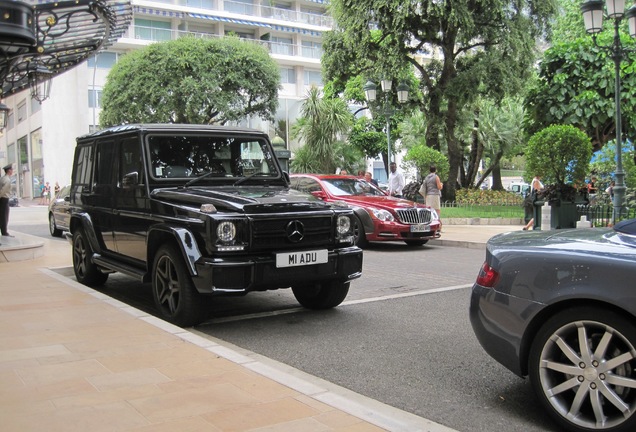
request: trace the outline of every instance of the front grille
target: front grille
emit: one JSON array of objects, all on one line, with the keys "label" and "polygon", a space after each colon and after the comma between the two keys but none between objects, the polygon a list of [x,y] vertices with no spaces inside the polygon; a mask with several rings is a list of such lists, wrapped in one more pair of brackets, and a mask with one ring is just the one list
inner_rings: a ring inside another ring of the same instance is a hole
[{"label": "front grille", "polygon": [[408,209],[396,209],[398,219],[401,223],[408,224],[431,223],[431,210],[424,208],[410,208]]},{"label": "front grille", "polygon": [[[323,246],[327,246],[332,243],[332,215],[320,215],[316,216],[300,215],[279,215],[274,218],[260,217],[252,218],[251,229],[252,234],[251,245],[252,250],[265,249],[273,250],[276,249],[301,249],[309,247]],[[288,236],[286,231],[289,223],[295,221],[301,222],[303,229],[303,239],[297,242],[293,242]]]}]

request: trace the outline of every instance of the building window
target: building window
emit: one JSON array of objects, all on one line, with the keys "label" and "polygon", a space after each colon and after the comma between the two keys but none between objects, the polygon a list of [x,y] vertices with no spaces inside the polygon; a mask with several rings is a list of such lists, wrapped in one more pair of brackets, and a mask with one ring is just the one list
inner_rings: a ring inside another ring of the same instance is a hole
[{"label": "building window", "polygon": [[295,84],[296,82],[296,76],[295,69],[293,68],[288,68],[282,67],[280,68],[281,76],[281,83],[284,84]]},{"label": "building window", "polygon": [[35,99],[32,98],[30,99],[31,103],[31,114],[34,115],[32,114],[36,113],[41,110],[41,103]]},{"label": "building window", "polygon": [[88,104],[89,108],[101,108],[102,89],[89,89],[88,92]]},{"label": "building window", "polygon": [[307,68],[304,72],[304,85],[308,86],[313,85],[319,86],[323,86],[321,71],[317,70],[307,70]]},{"label": "building window", "polygon": [[18,123],[22,122],[22,121],[26,120],[27,116],[27,108],[26,101],[22,101],[18,106],[17,108],[18,118]]},{"label": "building window", "polygon": [[9,114],[7,120],[7,129],[9,130],[13,128],[15,124],[14,112],[12,109]]},{"label": "building window", "polygon": [[309,41],[302,41],[302,53],[303,57],[307,57],[311,58],[320,59],[322,52],[322,47],[321,43],[317,42]]},{"label": "building window", "polygon": [[166,41],[171,40],[171,23],[166,21],[159,21],[135,18],[135,38],[139,39],[155,41]]},{"label": "building window", "polygon": [[247,15],[253,15],[253,0],[235,0],[231,1],[224,1],[224,10],[230,12]]},{"label": "building window", "polygon": [[270,37],[271,49],[271,54],[279,54],[293,56],[293,51],[292,38],[286,38],[274,36]]},{"label": "building window", "polygon": [[107,69],[111,69],[116,63],[118,54],[114,52],[102,52],[88,58],[87,62],[88,68],[92,68],[96,66],[98,68]]},{"label": "building window", "polygon": [[186,5],[189,7],[194,7],[204,9],[214,9],[214,0],[186,0]]},{"label": "building window", "polygon": [[41,128],[32,132],[30,137],[31,145],[31,173],[33,184],[33,190],[34,196],[40,196],[40,186],[44,184],[44,168],[42,152],[42,133]]}]

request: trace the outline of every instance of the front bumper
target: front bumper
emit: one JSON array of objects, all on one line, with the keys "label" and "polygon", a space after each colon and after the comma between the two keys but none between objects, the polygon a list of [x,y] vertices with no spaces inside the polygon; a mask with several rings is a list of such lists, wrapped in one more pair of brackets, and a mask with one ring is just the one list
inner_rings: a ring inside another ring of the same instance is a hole
[{"label": "front bumper", "polygon": [[233,258],[202,258],[195,263],[197,275],[193,276],[193,281],[198,291],[203,294],[235,294],[239,295],[254,291],[262,291],[328,281],[346,282],[360,277],[362,270],[363,253],[360,248],[353,246],[328,251],[327,263],[289,267],[277,268],[274,254],[259,256],[244,256]]},{"label": "front bumper", "polygon": [[367,240],[372,241],[390,241],[413,240],[426,240],[439,238],[441,235],[441,224],[438,222],[434,222],[430,224],[429,231],[415,232],[411,232],[411,225],[394,222],[376,221],[373,233],[366,233]]}]

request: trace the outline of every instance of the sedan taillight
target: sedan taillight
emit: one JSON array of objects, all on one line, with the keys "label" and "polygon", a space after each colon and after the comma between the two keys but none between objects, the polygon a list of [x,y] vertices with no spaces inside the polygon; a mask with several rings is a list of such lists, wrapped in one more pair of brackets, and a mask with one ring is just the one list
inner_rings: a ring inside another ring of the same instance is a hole
[{"label": "sedan taillight", "polygon": [[478,285],[491,288],[496,284],[499,278],[499,273],[486,262],[485,262],[479,272],[476,283]]}]

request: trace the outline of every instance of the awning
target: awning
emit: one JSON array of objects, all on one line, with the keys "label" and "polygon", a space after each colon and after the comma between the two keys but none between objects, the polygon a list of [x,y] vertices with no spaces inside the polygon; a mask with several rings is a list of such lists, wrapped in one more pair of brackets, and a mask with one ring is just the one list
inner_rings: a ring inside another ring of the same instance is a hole
[{"label": "awning", "polygon": [[149,14],[168,17],[172,17],[183,18],[185,15],[185,13],[181,12],[161,10],[157,9],[148,8],[146,7],[134,6],[133,9],[135,13]]},{"label": "awning", "polygon": [[271,27],[273,31],[274,30],[280,31],[297,33],[320,37],[321,37],[323,33],[315,31],[301,28],[284,26],[272,25]]},{"label": "awning", "polygon": [[255,26],[267,28],[277,31],[297,33],[320,37],[323,36],[321,32],[314,31],[298,27],[282,26],[265,23],[261,22],[230,18],[211,15],[207,15],[191,13],[188,13],[189,16],[194,18],[225,22]]},{"label": "awning", "polygon": [[227,22],[239,24],[249,25],[268,28],[272,28],[273,27],[269,24],[255,21],[251,21],[239,19],[230,18],[211,15],[198,14],[194,13],[188,13],[189,16],[193,18],[210,20],[222,22]]}]

